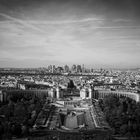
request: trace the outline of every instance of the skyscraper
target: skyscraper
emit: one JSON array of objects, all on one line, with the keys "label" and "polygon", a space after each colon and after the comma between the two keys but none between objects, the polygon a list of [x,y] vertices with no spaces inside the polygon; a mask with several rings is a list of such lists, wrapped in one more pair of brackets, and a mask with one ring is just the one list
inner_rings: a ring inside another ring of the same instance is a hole
[{"label": "skyscraper", "polygon": [[65,65],[64,68],[64,72],[68,73],[69,71],[70,70],[68,65]]},{"label": "skyscraper", "polygon": [[82,72],[82,69],[81,65],[77,65],[77,72],[80,73]]},{"label": "skyscraper", "polygon": [[72,73],[75,73],[77,70],[77,68],[75,64],[71,66],[73,67],[71,69]]}]

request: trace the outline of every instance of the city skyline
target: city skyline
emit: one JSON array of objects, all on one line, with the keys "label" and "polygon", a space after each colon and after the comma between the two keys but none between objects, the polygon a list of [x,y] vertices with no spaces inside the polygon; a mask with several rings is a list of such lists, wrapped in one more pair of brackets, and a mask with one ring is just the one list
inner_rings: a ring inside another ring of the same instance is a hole
[{"label": "city skyline", "polygon": [[137,0],[90,0],[86,1],[82,0],[43,0],[0,0],[0,67],[44,67],[50,64],[60,65],[85,64],[86,66],[98,68],[139,68],[140,66],[139,62],[140,58],[140,9],[139,11],[140,2]]}]

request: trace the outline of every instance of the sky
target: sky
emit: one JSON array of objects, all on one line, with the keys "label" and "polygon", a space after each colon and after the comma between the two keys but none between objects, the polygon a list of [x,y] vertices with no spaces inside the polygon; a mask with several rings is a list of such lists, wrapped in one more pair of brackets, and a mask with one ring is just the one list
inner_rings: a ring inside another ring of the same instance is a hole
[{"label": "sky", "polygon": [[85,64],[85,66],[96,68],[136,68],[140,67],[140,14],[140,0],[0,0],[0,67],[45,67],[51,64],[60,65]]}]

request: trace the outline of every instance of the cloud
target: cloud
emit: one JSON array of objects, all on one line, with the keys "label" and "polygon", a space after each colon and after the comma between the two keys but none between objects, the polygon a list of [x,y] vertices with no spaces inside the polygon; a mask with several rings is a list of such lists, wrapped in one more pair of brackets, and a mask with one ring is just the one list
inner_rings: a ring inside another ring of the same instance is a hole
[{"label": "cloud", "polygon": [[[135,64],[139,65],[140,53],[139,47],[140,33],[140,28],[138,19],[136,13],[138,13],[137,6],[130,0],[128,4],[125,0],[120,1],[112,0],[90,0],[86,1],[82,0],[60,0],[59,2],[55,0],[48,1],[38,0],[33,1],[12,0],[6,0],[1,2],[6,7],[0,10],[0,16],[2,17],[0,23],[0,61],[1,66],[8,66],[8,64],[11,66],[23,66],[37,66],[46,65],[50,63],[69,64],[75,63],[80,64],[84,63],[90,65],[107,65],[111,66],[116,65],[118,66],[123,63],[127,64],[127,66],[131,66]],[[124,15],[132,15],[133,12],[136,17],[132,18]],[[129,12],[129,7],[131,7],[132,2],[132,7]],[[7,8],[10,10],[4,10]],[[128,64],[127,62],[131,62]]]},{"label": "cloud", "polygon": [[39,32],[40,33],[47,33],[45,32],[43,31],[45,30],[41,30],[41,29],[36,27],[36,26],[33,25],[28,23],[28,22],[22,20],[8,15],[4,13],[0,13],[0,16],[2,16],[8,19],[16,22],[26,27],[30,28]]},{"label": "cloud", "polygon": [[80,19],[66,20],[61,20],[53,21],[55,20],[51,21],[32,21],[34,20],[30,21],[29,19],[28,23],[35,24],[46,24],[44,25],[50,24],[54,25],[57,24],[61,24],[59,25],[66,24],[71,24],[78,23],[91,22],[96,22],[103,23],[101,22],[105,19],[97,18],[83,18],[85,19]]}]

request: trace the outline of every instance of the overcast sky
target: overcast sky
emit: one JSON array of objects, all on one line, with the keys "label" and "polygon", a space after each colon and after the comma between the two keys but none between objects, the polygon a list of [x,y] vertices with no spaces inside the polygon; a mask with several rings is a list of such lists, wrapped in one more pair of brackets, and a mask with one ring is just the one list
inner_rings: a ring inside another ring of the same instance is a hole
[{"label": "overcast sky", "polygon": [[84,64],[87,66],[98,68],[102,67],[109,68],[125,68],[140,67],[140,4],[139,0],[0,0],[0,67],[43,67],[52,64],[62,65],[65,64],[71,65],[72,64]]}]

